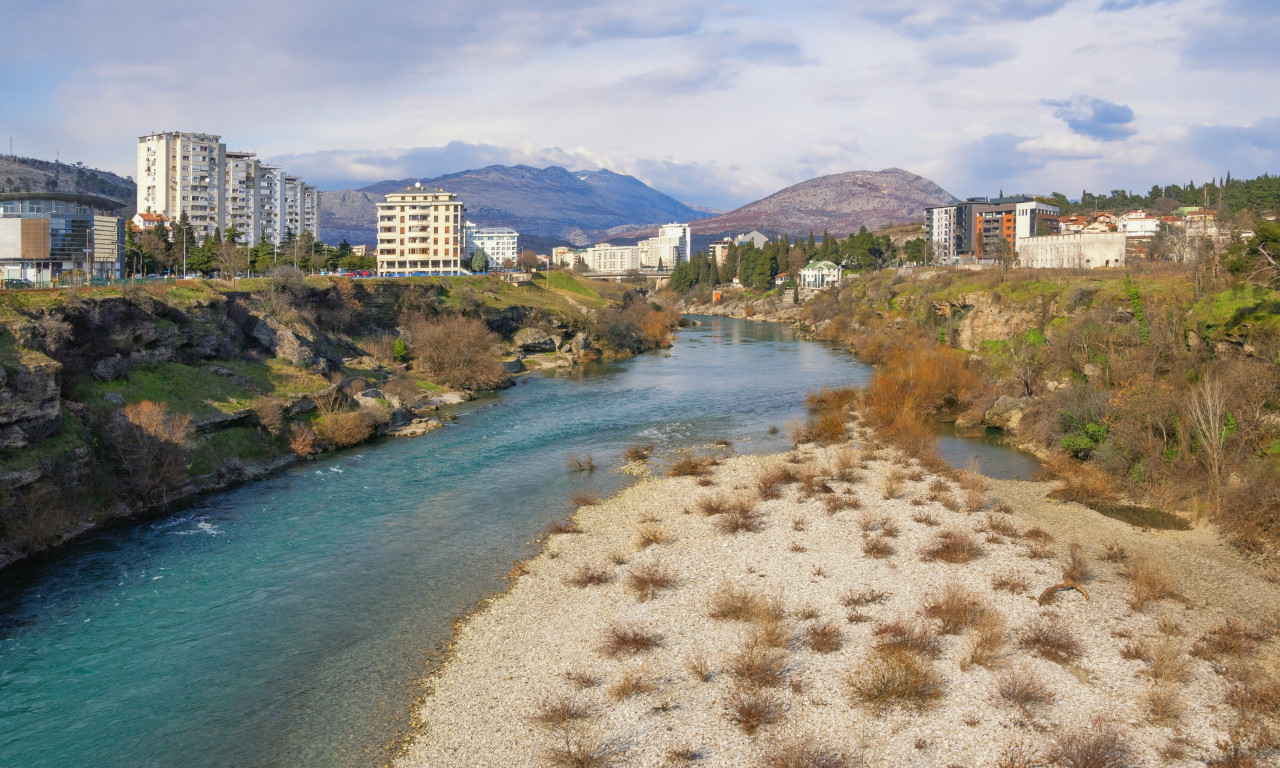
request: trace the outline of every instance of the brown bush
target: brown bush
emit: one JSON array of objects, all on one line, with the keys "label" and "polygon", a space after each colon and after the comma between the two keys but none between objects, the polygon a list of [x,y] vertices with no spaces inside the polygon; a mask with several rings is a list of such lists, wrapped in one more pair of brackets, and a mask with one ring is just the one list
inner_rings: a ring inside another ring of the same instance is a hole
[{"label": "brown bush", "polygon": [[901,619],[896,619],[876,627],[873,634],[877,637],[875,647],[879,653],[897,650],[905,650],[935,659],[941,652],[941,644],[935,631],[929,626],[920,622]]},{"label": "brown bush", "polygon": [[1003,701],[1026,710],[1050,704],[1057,698],[1030,666],[1019,666],[1000,673],[996,679],[996,691]]},{"label": "brown bush", "polygon": [[644,549],[650,546],[665,544],[668,540],[668,536],[664,528],[659,523],[641,523],[637,529],[637,549]]},{"label": "brown bush", "polygon": [[724,666],[725,670],[736,678],[744,685],[752,687],[778,687],[786,681],[786,659],[782,653],[772,649],[753,639],[735,654],[731,655]]},{"label": "brown bush", "polygon": [[888,599],[889,595],[882,591],[869,588],[865,588],[861,590],[855,590],[849,587],[839,598],[841,604],[848,608],[861,607],[865,605],[879,603]]},{"label": "brown bush", "polygon": [[1250,655],[1257,651],[1260,643],[1267,639],[1267,634],[1247,627],[1243,622],[1233,618],[1227,618],[1220,624],[1210,629],[1193,646],[1192,655],[1210,661],[1218,661],[1228,658],[1236,658]]},{"label": "brown bush", "polygon": [[569,499],[570,505],[576,508],[584,506],[589,506],[598,504],[602,501],[599,494],[593,491],[579,491],[572,494]]},{"label": "brown bush", "polygon": [[744,588],[725,583],[721,583],[712,594],[707,616],[718,619],[742,621],[753,621],[769,613],[769,600]]},{"label": "brown bush", "polygon": [[171,413],[164,403],[143,401],[125,406],[122,419],[118,417],[112,428],[112,444],[119,456],[122,467],[135,491],[143,495],[149,495],[185,483],[194,433],[190,415]]},{"label": "brown bush", "polygon": [[1114,723],[1099,717],[1090,722],[1059,730],[1055,736],[1049,755],[1050,760],[1064,768],[1128,768],[1140,765],[1127,739]]},{"label": "brown bush", "polygon": [[910,519],[914,522],[930,527],[934,527],[939,526],[940,522],[937,516],[931,513],[920,511],[913,512]]},{"label": "brown bush", "polygon": [[554,521],[545,528],[546,535],[572,534],[579,534],[583,531],[572,518],[562,520]]},{"label": "brown bush", "polygon": [[1062,577],[1063,582],[1079,584],[1084,584],[1091,580],[1093,576],[1092,568],[1082,546],[1078,543],[1073,542],[1069,547],[1068,560],[1063,566]]},{"label": "brown bush", "polygon": [[636,655],[663,646],[663,638],[661,634],[649,632],[633,626],[619,625],[613,625],[606,631],[603,651],[607,656]]},{"label": "brown bush", "polygon": [[613,684],[605,691],[614,701],[622,701],[632,696],[654,691],[657,686],[645,676],[644,672],[640,670],[628,670]]},{"label": "brown bush", "polygon": [[631,462],[643,461],[647,460],[652,453],[655,447],[653,443],[645,444],[633,444],[626,447],[623,454],[626,461]]},{"label": "brown bush", "polygon": [[591,454],[588,453],[582,456],[570,455],[566,460],[566,466],[570,471],[581,472],[594,472],[596,465]]},{"label": "brown bush", "polygon": [[845,679],[856,700],[880,708],[897,704],[921,708],[943,696],[943,679],[929,659],[902,647],[878,651]]},{"label": "brown bush", "polygon": [[1148,689],[1145,697],[1148,713],[1152,721],[1158,724],[1168,724],[1179,721],[1185,711],[1185,704],[1182,699],[1177,685],[1165,682],[1153,682]]},{"label": "brown bush", "polygon": [[395,371],[388,380],[381,385],[381,389],[388,398],[400,403],[412,405],[417,402],[424,392],[411,375],[402,371]]},{"label": "brown bush", "polygon": [[481,320],[456,315],[449,315],[410,326],[410,344],[415,368],[424,371],[433,382],[468,390],[491,389],[503,381],[507,376],[496,360],[498,353],[498,339]]},{"label": "brown bush", "polygon": [[806,638],[811,648],[816,652],[822,654],[828,654],[839,650],[843,644],[843,636],[838,626],[829,621],[809,626],[805,631]]},{"label": "brown bush", "polygon": [[956,564],[966,563],[982,555],[983,551],[982,547],[969,532],[958,529],[950,529],[939,532],[932,543],[926,546],[922,553],[922,558],[926,561],[940,561]]},{"label": "brown bush", "polygon": [[1125,575],[1131,580],[1133,588],[1133,597],[1129,604],[1134,610],[1141,611],[1147,604],[1174,596],[1172,580],[1166,568],[1148,556],[1143,555],[1132,558]]},{"label": "brown bush", "polygon": [[966,670],[969,666],[976,665],[989,668],[997,664],[1003,656],[1008,638],[1005,624],[1003,618],[993,610],[986,610],[972,626],[972,632],[969,637],[965,655],[961,662],[961,668]]},{"label": "brown bush", "polygon": [[705,475],[710,465],[708,459],[686,455],[681,457],[669,467],[667,473],[667,477],[695,477]]},{"label": "brown bush", "polygon": [[1029,587],[1029,583],[1027,579],[1023,574],[1014,572],[1003,572],[992,577],[992,589],[1007,591],[1013,594],[1019,594],[1025,591]]},{"label": "brown bush", "polygon": [[534,713],[530,718],[533,722],[544,727],[561,728],[575,721],[589,718],[591,714],[590,707],[573,697],[561,695],[540,701]]},{"label": "brown bush", "polygon": [[793,736],[787,739],[775,741],[766,746],[758,764],[762,768],[850,768],[861,763],[844,753],[814,742],[811,738]]},{"label": "brown bush", "polygon": [[689,672],[697,679],[703,682],[708,682],[714,676],[716,669],[712,664],[710,658],[704,653],[695,653],[688,658],[685,665]]},{"label": "brown bush", "polygon": [[611,768],[619,763],[621,750],[614,744],[604,741],[588,733],[571,729],[564,729],[559,732],[557,742],[544,750],[542,756],[545,762],[554,768]]},{"label": "brown bush", "polygon": [[862,552],[868,557],[875,559],[884,559],[890,557],[896,553],[896,549],[887,537],[881,535],[864,537],[862,543]]},{"label": "brown bush", "polygon": [[280,435],[284,428],[285,422],[283,403],[273,398],[260,396],[253,399],[250,406],[260,427],[273,435]]},{"label": "brown bush", "polygon": [[590,564],[582,564],[567,581],[570,585],[580,588],[607,583],[612,580],[612,574],[608,569],[601,566]]},{"label": "brown bush", "polygon": [[1041,615],[1032,620],[1019,632],[1019,646],[1049,660],[1061,663],[1074,661],[1079,658],[1083,651],[1081,644],[1064,620],[1057,615]]},{"label": "brown bush", "polygon": [[394,352],[396,337],[387,333],[376,335],[364,340],[361,344],[362,350],[382,365],[390,365],[396,362]]},{"label": "brown bush", "polygon": [[635,567],[627,576],[627,586],[636,596],[642,602],[655,598],[661,590],[673,587],[676,583],[676,579],[673,573],[658,561]]},{"label": "brown bush", "polygon": [[941,634],[957,634],[981,621],[989,609],[986,602],[968,590],[955,583],[947,585],[941,592],[926,599],[924,606],[924,615],[939,620]]},{"label": "brown bush", "polygon": [[895,498],[901,491],[906,479],[906,474],[899,469],[895,468],[890,470],[883,476],[882,485],[882,494],[884,499],[889,500]]},{"label": "brown bush", "polygon": [[374,416],[367,410],[363,408],[349,411],[336,411],[319,417],[313,423],[313,428],[318,438],[323,442],[338,448],[349,447],[365,441],[373,432],[375,425]]},{"label": "brown bush", "polygon": [[783,716],[783,705],[768,691],[755,688],[738,690],[730,696],[727,703],[730,719],[749,734],[753,734],[762,727],[779,722]]}]

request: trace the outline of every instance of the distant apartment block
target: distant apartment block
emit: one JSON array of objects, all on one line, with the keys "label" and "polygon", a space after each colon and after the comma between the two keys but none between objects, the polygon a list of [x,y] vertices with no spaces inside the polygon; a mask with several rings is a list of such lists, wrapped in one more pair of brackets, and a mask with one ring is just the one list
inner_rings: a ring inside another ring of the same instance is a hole
[{"label": "distant apartment block", "polygon": [[714,242],[708,245],[708,255],[717,265],[723,265],[727,257],[730,246],[734,244],[730,237],[726,237],[719,241]]},{"label": "distant apartment block", "polygon": [[582,252],[581,257],[590,271],[597,272],[622,272],[637,271],[641,268],[640,246],[617,246],[607,243],[602,243],[591,247]]},{"label": "distant apartment block", "polygon": [[926,238],[934,248],[937,258],[954,263],[975,261],[992,256],[997,245],[1003,241],[1011,253],[1018,250],[1022,240],[1039,235],[1058,234],[1060,210],[1054,205],[1038,201],[1032,197],[1019,195],[992,199],[981,197],[970,198],[954,205],[929,207],[925,209]]},{"label": "distant apartment block", "polygon": [[658,236],[639,242],[641,267],[672,269],[680,262],[689,260],[691,256],[692,238],[690,225],[673,223],[660,226]]},{"label": "distant apartment block", "polygon": [[1080,233],[1030,237],[1022,240],[1018,249],[1021,266],[1032,268],[1091,269],[1110,267],[1123,267],[1126,262],[1126,234],[1119,232],[1095,233],[1081,232]]},{"label": "distant apartment block", "polygon": [[262,163],[253,153],[228,151],[218,135],[201,133],[173,131],[139,137],[137,154],[137,208],[139,212],[162,215],[176,223],[184,213],[199,240],[234,227],[241,235],[241,241],[251,243],[261,238],[279,246],[289,233],[298,234],[306,230],[318,236],[319,193],[317,188],[286,174],[280,168]]},{"label": "distant apartment block", "polygon": [[734,242],[739,245],[744,245],[749,243],[753,245],[757,248],[763,248],[768,242],[768,238],[763,234],[753,229],[751,232],[741,234],[734,238]]},{"label": "distant apartment block", "polygon": [[502,266],[505,261],[509,260],[514,264],[519,254],[518,231],[508,227],[480,227],[469,221],[464,224],[465,259],[464,268],[470,269],[470,260],[478,250],[483,250],[488,258],[488,267],[492,269]]},{"label": "distant apartment block", "polygon": [[436,189],[408,188],[405,192],[388,194],[384,202],[378,204],[378,236],[377,271],[379,276],[402,276],[414,274],[453,275],[467,274],[462,264],[464,232],[464,207],[455,194]]}]

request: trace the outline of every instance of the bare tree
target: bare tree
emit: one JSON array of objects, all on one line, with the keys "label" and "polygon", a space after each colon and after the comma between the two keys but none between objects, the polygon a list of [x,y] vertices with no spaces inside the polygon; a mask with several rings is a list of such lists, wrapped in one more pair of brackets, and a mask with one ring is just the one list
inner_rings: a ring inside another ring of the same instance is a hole
[{"label": "bare tree", "polygon": [[1206,377],[1189,393],[1188,408],[1194,434],[1199,443],[1203,460],[1209,473],[1216,504],[1220,494],[1222,464],[1228,430],[1226,402],[1226,389],[1216,377]]},{"label": "bare tree", "polygon": [[537,268],[539,261],[535,252],[526,248],[519,255],[517,259],[517,263],[522,270],[526,272],[531,272]]},{"label": "bare tree", "polygon": [[1047,362],[1043,347],[1016,336],[1002,352],[997,355],[997,359],[1007,366],[1022,386],[1026,397],[1034,396],[1036,387],[1045,369]]},{"label": "bare tree", "polygon": [[247,271],[249,264],[248,251],[232,242],[224,242],[218,245],[215,257],[215,261],[223,279],[230,277],[234,286],[238,272]]}]

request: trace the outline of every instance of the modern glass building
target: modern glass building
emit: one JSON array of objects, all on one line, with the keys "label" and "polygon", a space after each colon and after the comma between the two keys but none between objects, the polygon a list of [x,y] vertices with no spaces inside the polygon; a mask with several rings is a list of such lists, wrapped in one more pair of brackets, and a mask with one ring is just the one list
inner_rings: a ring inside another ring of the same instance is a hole
[{"label": "modern glass building", "polygon": [[124,264],[124,218],[115,214],[124,207],[125,203],[94,195],[54,192],[0,192],[0,280],[20,279],[43,285],[54,284],[67,279],[116,279],[122,277]]}]

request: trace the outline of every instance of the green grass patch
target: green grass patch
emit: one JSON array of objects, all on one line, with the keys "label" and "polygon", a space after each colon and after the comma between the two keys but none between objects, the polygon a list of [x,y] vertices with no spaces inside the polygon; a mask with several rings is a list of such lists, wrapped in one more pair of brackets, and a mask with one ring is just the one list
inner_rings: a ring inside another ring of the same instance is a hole
[{"label": "green grass patch", "polygon": [[77,419],[69,414],[63,416],[62,428],[55,434],[37,444],[11,450],[3,454],[2,466],[5,471],[20,472],[35,466],[47,459],[52,459],[71,452],[84,443],[85,435]]},{"label": "green grass patch", "polygon": [[274,454],[270,440],[256,429],[249,427],[233,427],[216,431],[201,438],[195,449],[189,474],[193,476],[205,475],[215,470],[220,459],[227,458],[235,458],[245,461],[256,461]]},{"label": "green grass patch", "polygon": [[92,404],[102,403],[102,395],[111,392],[118,394],[129,404],[147,400],[166,403],[172,411],[202,417],[237,411],[247,407],[256,395],[228,379],[201,368],[174,363],[141,364],[131,370],[125,379],[108,382],[85,379],[78,380],[73,386],[74,398]]},{"label": "green grass patch", "polygon": [[424,379],[418,379],[414,378],[414,383],[423,390],[439,394],[449,391],[445,387],[428,381]]},{"label": "green grass patch", "polygon": [[1246,323],[1256,327],[1280,328],[1280,292],[1261,286],[1240,286],[1205,297],[1192,308],[1192,315],[1211,332],[1219,329],[1228,331]]},{"label": "green grass patch", "polygon": [[289,397],[316,392],[325,389],[328,385],[328,381],[316,372],[296,367],[285,360],[278,358],[271,358],[264,361],[236,359],[218,360],[211,363],[225,368],[250,381],[266,394],[278,397]]}]

